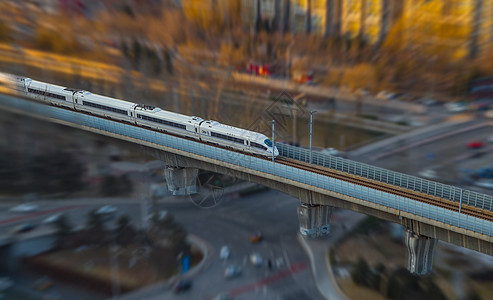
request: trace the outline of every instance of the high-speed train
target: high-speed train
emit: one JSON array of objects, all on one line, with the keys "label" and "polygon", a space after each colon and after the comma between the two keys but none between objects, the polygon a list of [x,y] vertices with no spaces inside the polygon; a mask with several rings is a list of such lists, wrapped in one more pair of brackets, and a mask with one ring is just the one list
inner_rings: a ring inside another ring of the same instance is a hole
[{"label": "high-speed train", "polygon": [[239,150],[245,152],[270,157],[279,155],[277,147],[273,146],[272,141],[263,134],[227,125],[211,120],[204,120],[200,117],[184,115],[163,110],[157,107],[134,103],[99,95],[86,91],[63,87],[26,78],[19,77],[16,83],[16,89],[21,93],[39,101],[53,105],[67,108],[137,125],[190,138]]}]

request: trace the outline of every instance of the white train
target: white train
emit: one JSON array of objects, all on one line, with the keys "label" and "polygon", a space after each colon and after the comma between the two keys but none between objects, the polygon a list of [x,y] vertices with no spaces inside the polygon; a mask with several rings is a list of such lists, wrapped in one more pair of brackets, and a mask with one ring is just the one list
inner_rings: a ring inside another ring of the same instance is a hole
[{"label": "white train", "polygon": [[16,90],[31,98],[53,105],[60,106],[129,123],[207,142],[228,147],[249,153],[271,157],[274,150],[274,157],[279,154],[277,147],[273,147],[271,140],[262,134],[222,124],[216,121],[208,120],[193,116],[188,116],[163,110],[157,107],[139,104],[90,93],[86,91],[63,87],[26,78],[18,78]]}]

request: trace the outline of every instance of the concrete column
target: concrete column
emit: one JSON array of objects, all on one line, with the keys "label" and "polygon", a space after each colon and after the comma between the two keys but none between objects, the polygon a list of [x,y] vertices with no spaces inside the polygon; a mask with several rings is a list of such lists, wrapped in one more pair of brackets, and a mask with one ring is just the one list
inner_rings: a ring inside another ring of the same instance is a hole
[{"label": "concrete column", "polygon": [[300,225],[300,232],[304,238],[316,238],[324,236],[330,234],[330,221],[333,207],[329,206],[321,205],[310,205],[304,203],[298,207],[298,217]]},{"label": "concrete column", "polygon": [[168,190],[174,194],[172,195],[184,196],[193,194],[197,193],[196,183],[198,174],[198,169],[194,168],[168,167],[164,172],[165,178],[168,186]]},{"label": "concrete column", "polygon": [[408,259],[408,269],[410,273],[420,275],[425,275],[431,273],[432,269],[433,262],[433,258],[437,242],[436,239],[420,235],[419,235],[408,229],[407,229],[405,233],[405,245],[407,246],[409,254]]}]

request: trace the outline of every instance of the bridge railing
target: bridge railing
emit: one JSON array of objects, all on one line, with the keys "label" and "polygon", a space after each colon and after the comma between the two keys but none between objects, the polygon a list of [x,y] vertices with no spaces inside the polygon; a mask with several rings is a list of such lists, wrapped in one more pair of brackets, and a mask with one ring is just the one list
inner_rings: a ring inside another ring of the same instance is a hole
[{"label": "bridge railing", "polygon": [[[493,211],[493,197],[491,196],[425,179],[414,176],[401,173],[342,158],[313,151],[312,163],[318,165],[381,182],[413,190],[453,201],[460,202],[462,196],[462,203],[486,210]],[[280,155],[305,162],[309,162],[310,153],[308,149],[293,146],[280,143],[276,143]]]},{"label": "bridge railing", "polygon": [[[277,163],[242,153],[235,152],[190,140],[150,130],[145,128],[101,118],[92,115],[82,114],[75,111],[54,107],[32,101],[28,101],[0,95],[0,107],[12,111],[35,116],[40,116],[49,120],[110,136],[175,153],[187,153],[196,159],[206,158],[226,163],[255,172],[272,175],[276,178],[289,180],[365,201],[393,209],[398,213],[407,213],[458,227],[488,236],[493,236],[493,222],[453,211],[444,208],[357,184],[284,164]],[[316,153],[314,158],[316,163],[365,177],[373,177],[389,183],[403,185],[410,176],[331,156],[323,155]],[[305,161],[309,161],[309,151],[294,147],[290,147],[278,144],[281,154]],[[431,182],[416,178],[418,183]],[[434,191],[438,189],[439,185],[435,185]]]}]

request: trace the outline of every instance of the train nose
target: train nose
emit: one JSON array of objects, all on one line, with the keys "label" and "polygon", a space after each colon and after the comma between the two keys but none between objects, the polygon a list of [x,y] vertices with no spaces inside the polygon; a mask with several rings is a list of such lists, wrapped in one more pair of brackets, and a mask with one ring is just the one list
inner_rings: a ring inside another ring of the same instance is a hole
[{"label": "train nose", "polygon": [[274,147],[274,155],[277,156],[279,155],[279,151],[278,151],[277,147]]}]

